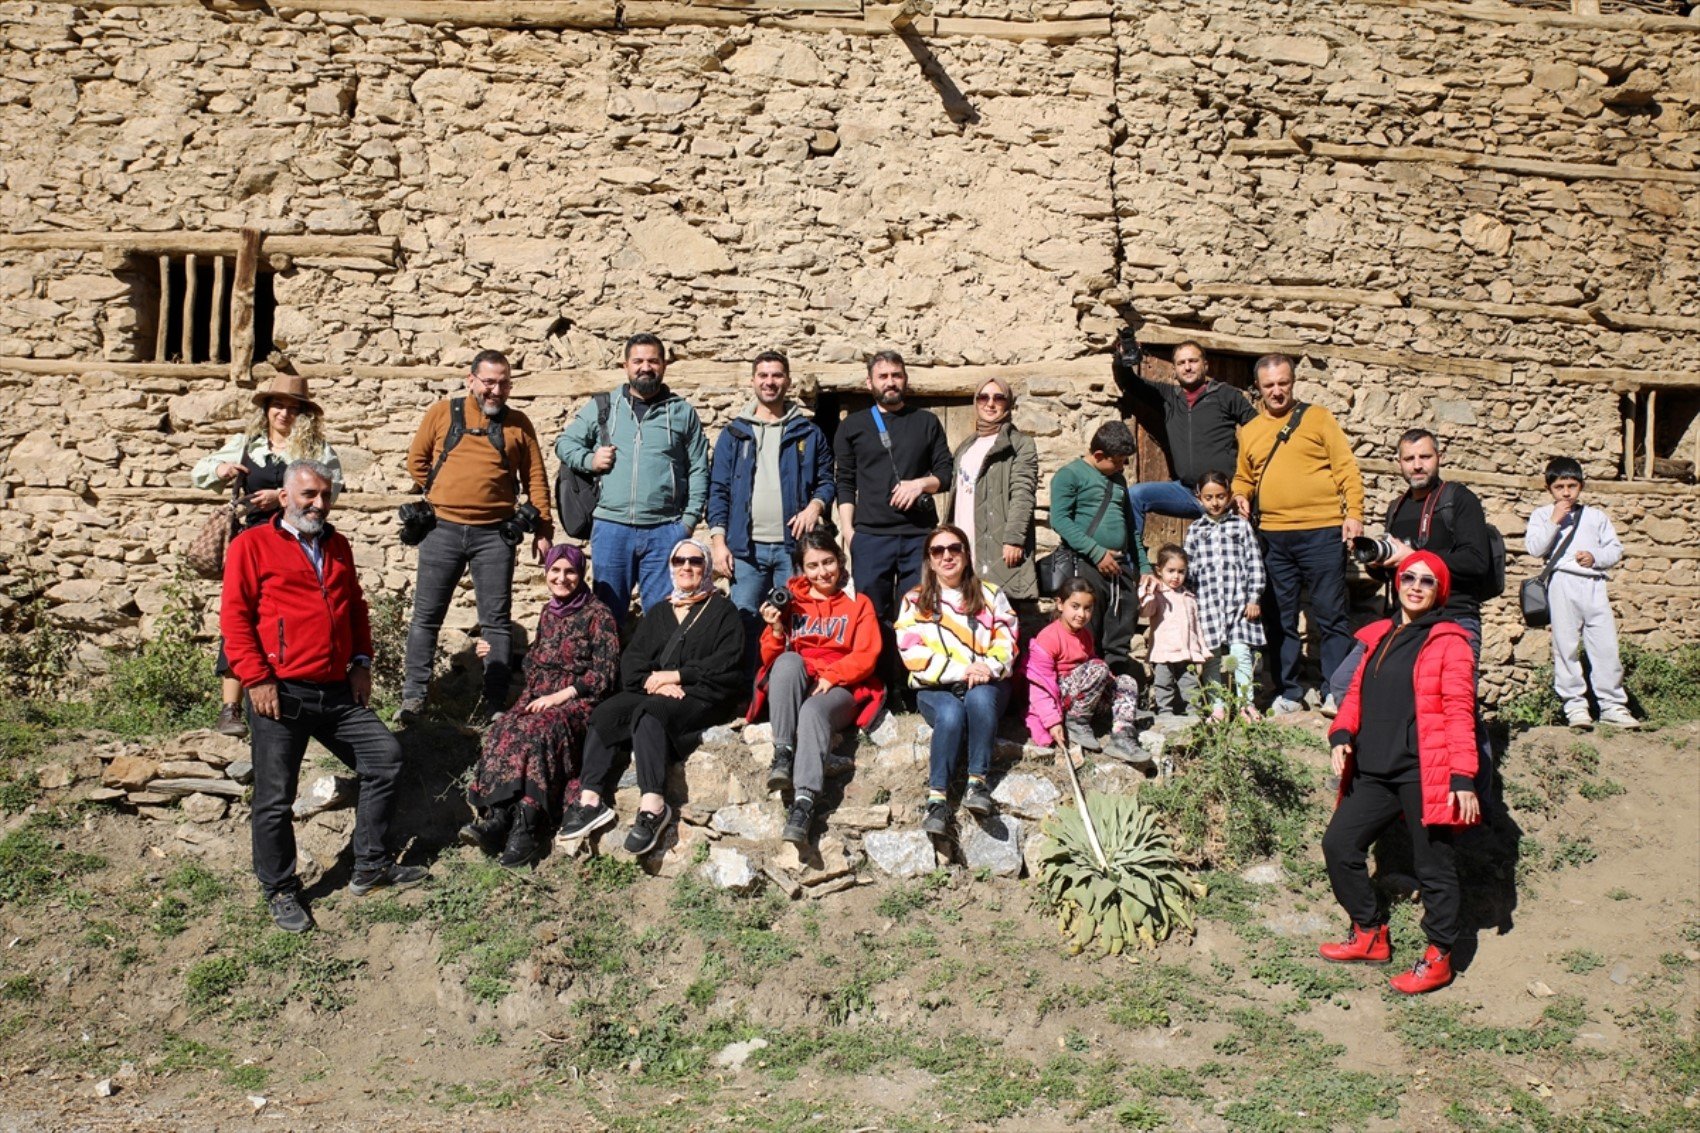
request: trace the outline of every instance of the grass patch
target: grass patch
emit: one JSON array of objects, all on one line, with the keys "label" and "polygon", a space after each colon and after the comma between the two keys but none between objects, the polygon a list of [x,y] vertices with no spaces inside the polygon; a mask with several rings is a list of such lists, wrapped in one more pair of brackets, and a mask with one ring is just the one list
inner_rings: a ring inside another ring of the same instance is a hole
[{"label": "grass patch", "polygon": [[1336,1064],[1346,1048],[1324,1040],[1317,1032],[1301,1029],[1288,1020],[1250,1007],[1229,1012],[1235,1031],[1215,1044],[1216,1053],[1229,1057],[1247,1080],[1236,1099],[1224,1109],[1223,1116],[1234,1129],[1331,1131],[1337,1127],[1362,1128],[1371,1117],[1396,1118],[1404,1085],[1400,1079],[1340,1068]]},{"label": "grass patch", "polygon": [[0,840],[0,906],[28,907],[50,896],[60,896],[67,892],[70,879],[103,867],[107,862],[99,856],[72,852],[54,844],[32,825],[13,831]]},{"label": "grass patch", "polygon": [[1566,952],[1559,960],[1565,970],[1573,974],[1585,974],[1605,966],[1605,959],[1596,952],[1584,949],[1577,949]]},{"label": "grass patch", "polygon": [[701,938],[707,949],[725,951],[733,969],[752,986],[759,982],[762,973],[786,963],[798,956],[798,948],[772,928],[787,907],[783,898],[770,892],[754,898],[735,897],[690,874],[680,876],[668,901],[677,924]]},{"label": "grass patch", "polygon": [[1569,1047],[1586,1018],[1583,1002],[1575,997],[1561,997],[1550,1002],[1536,1023],[1529,1028],[1484,1026],[1468,1022],[1467,1009],[1458,1005],[1423,999],[1401,1002],[1390,1025],[1397,1036],[1408,1046],[1420,1051],[1447,1051],[1453,1053],[1476,1051],[1509,1055],[1520,1055]]}]

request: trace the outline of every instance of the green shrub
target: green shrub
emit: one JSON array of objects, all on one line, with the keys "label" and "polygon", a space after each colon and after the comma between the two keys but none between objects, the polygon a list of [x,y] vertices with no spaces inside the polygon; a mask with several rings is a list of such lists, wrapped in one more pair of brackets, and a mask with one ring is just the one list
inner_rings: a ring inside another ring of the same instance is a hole
[{"label": "green shrub", "polygon": [[53,620],[45,594],[46,589],[56,580],[26,565],[8,595],[15,603],[0,621],[0,687],[11,696],[28,699],[49,698],[57,693],[69,675],[78,640],[77,635]]},{"label": "green shrub", "polygon": [[1668,652],[1657,652],[1633,642],[1625,642],[1621,650],[1625,673],[1625,686],[1648,720],[1655,723],[1668,724],[1700,718],[1700,644],[1688,643]]},{"label": "green shrub", "polygon": [[98,856],[70,852],[55,846],[36,829],[25,827],[8,834],[0,843],[0,906],[29,904],[42,897],[62,891],[68,878],[103,867],[106,863]]},{"label": "green shrub", "polygon": [[200,601],[179,583],[167,588],[167,601],[156,626],[156,634],[136,651],[113,664],[106,691],[96,695],[97,722],[121,734],[138,735],[210,726],[217,712],[218,699],[213,655],[207,644],[194,639]]}]

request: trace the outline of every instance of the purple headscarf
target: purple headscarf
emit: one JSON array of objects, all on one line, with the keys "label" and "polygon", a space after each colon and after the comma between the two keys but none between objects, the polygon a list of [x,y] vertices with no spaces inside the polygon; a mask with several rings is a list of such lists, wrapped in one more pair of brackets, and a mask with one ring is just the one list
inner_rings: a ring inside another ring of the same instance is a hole
[{"label": "purple headscarf", "polygon": [[552,546],[545,555],[543,566],[546,573],[554,564],[563,559],[580,574],[580,583],[570,597],[563,599],[552,596],[545,612],[555,616],[562,616],[582,608],[591,596],[591,589],[584,579],[586,557],[581,547],[568,543],[560,543]]}]

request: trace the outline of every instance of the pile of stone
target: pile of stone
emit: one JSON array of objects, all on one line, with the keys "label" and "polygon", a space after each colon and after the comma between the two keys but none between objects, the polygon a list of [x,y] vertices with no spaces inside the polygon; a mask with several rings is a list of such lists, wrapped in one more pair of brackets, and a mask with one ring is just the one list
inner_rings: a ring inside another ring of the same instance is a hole
[{"label": "pile of stone", "polygon": [[[132,742],[107,744],[96,749],[92,756],[101,766],[72,767],[69,772],[86,771],[102,785],[89,794],[90,800],[134,808],[137,813],[156,818],[182,816],[196,823],[210,823],[225,818],[232,803],[243,799],[253,778],[246,742],[201,729],[152,747]],[[49,786],[48,777],[57,782],[65,765],[50,765],[42,769],[43,787]]]}]

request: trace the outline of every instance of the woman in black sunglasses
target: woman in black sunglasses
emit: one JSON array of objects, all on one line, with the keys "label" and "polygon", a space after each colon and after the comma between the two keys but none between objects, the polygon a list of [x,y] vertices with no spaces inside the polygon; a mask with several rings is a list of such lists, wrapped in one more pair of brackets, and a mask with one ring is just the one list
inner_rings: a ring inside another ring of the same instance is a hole
[{"label": "woman in black sunglasses", "polygon": [[995,808],[987,782],[1000,717],[1009,699],[1009,680],[1017,653],[1017,619],[1001,589],[976,577],[965,532],[952,525],[942,525],[928,536],[920,586],[906,595],[893,630],[922,715],[932,728],[929,790],[922,830],[934,835],[947,834],[952,819],[947,792],[966,755],[968,779],[962,802],[973,815],[990,815]]},{"label": "woman in black sunglasses", "polygon": [[608,804],[629,761],[635,758],[641,795],[637,816],[624,844],[628,852],[639,856],[653,849],[674,815],[663,793],[669,760],[682,761],[692,752],[706,728],[729,720],[745,687],[743,676],[744,630],[737,607],[712,588],[708,550],[702,543],[686,538],[675,545],[669,557],[673,589],[669,598],[649,607],[621,659],[621,691],[603,702],[592,714],[584,747],[580,802],[566,812],[558,835],[564,839],[577,838],[615,823],[615,814]]}]

